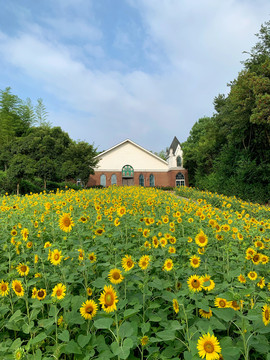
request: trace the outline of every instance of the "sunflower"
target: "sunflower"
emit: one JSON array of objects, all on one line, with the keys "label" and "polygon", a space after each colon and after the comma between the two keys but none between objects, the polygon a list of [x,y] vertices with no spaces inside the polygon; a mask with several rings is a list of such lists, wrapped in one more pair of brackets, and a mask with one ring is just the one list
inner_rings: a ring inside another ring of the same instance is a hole
[{"label": "sunflower", "polygon": [[108,313],[112,312],[115,310],[117,310],[116,305],[116,304],[119,300],[117,299],[117,295],[114,289],[111,285],[107,286],[105,284],[103,292],[100,297],[99,300],[103,310]]},{"label": "sunflower", "polygon": [[13,280],[12,283],[12,288],[17,296],[22,297],[24,294],[24,289],[22,285],[21,281],[17,280]]},{"label": "sunflower", "polygon": [[48,241],[44,244],[44,248],[48,248],[51,247],[51,243]]},{"label": "sunflower", "polygon": [[32,241],[28,241],[26,245],[26,246],[28,249],[32,248],[33,244],[33,242]]},{"label": "sunflower", "polygon": [[37,263],[39,258],[37,254],[35,254],[34,257],[34,263]]},{"label": "sunflower", "polygon": [[149,241],[145,241],[144,246],[145,248],[150,249],[151,249],[151,243]]},{"label": "sunflower", "polygon": [[87,287],[86,291],[88,296],[91,296],[93,293],[91,288],[89,287]]},{"label": "sunflower", "polygon": [[25,228],[21,230],[22,237],[24,241],[27,241],[29,234],[29,230],[26,228]]},{"label": "sunflower", "polygon": [[238,281],[241,283],[246,283],[246,279],[244,275],[240,274],[238,277]]},{"label": "sunflower", "polygon": [[111,283],[116,284],[118,284],[122,282],[124,278],[121,273],[121,270],[120,270],[116,268],[112,269],[111,269],[108,275],[108,277]]},{"label": "sunflower", "polygon": [[82,305],[80,309],[80,313],[82,317],[83,317],[87,320],[90,320],[96,315],[98,307],[94,300],[86,300]]},{"label": "sunflower", "polygon": [[78,257],[79,261],[83,261],[84,257],[84,250],[82,249],[78,249],[79,254]]},{"label": "sunflower", "polygon": [[57,320],[57,324],[58,326],[62,326],[64,322],[64,320],[63,315],[60,315]]},{"label": "sunflower", "polygon": [[14,352],[14,358],[15,360],[19,360],[24,359],[25,355],[25,352],[23,348],[21,347],[17,348]]},{"label": "sunflower", "polygon": [[175,253],[176,253],[176,248],[174,246],[170,246],[168,252],[172,254]]},{"label": "sunflower", "polygon": [[92,263],[96,262],[97,257],[96,256],[94,252],[93,252],[89,254],[88,253],[88,258],[90,261]]},{"label": "sunflower", "polygon": [[70,232],[71,231],[73,226],[74,226],[74,223],[70,214],[71,213],[62,213],[64,214],[60,217],[59,222],[60,229],[66,232]]},{"label": "sunflower", "polygon": [[176,314],[179,312],[179,304],[177,300],[178,299],[173,299],[173,308]]},{"label": "sunflower", "polygon": [[259,253],[256,253],[251,259],[254,264],[257,265],[261,262],[261,257]]},{"label": "sunflower", "polygon": [[29,272],[29,267],[23,263],[20,263],[16,268],[18,273],[19,273],[20,276],[27,276]]},{"label": "sunflower", "polygon": [[215,288],[215,284],[214,282],[208,274],[205,274],[202,278],[203,283],[202,285],[204,290],[210,291],[214,289]]},{"label": "sunflower", "polygon": [[246,251],[246,257],[244,257],[248,260],[252,258],[256,253],[256,251],[252,248],[249,247]]},{"label": "sunflower", "polygon": [[126,215],[126,208],[123,206],[121,206],[121,207],[117,209],[117,212],[118,216],[122,217],[125,213]]},{"label": "sunflower", "polygon": [[144,229],[143,232],[143,236],[146,238],[149,236],[150,230],[148,229]]},{"label": "sunflower", "polygon": [[144,255],[140,258],[139,263],[139,267],[143,270],[147,269],[148,265],[149,267],[150,257],[148,255]]},{"label": "sunflower", "polygon": [[46,296],[46,290],[44,289],[39,289],[38,291],[37,289],[36,298],[39,300],[43,300]]},{"label": "sunflower", "polygon": [[135,263],[132,259],[133,258],[129,255],[125,255],[124,259],[123,257],[122,260],[122,267],[123,267],[125,271],[129,271],[134,267]]},{"label": "sunflower", "polygon": [[166,259],[163,266],[163,269],[167,271],[171,271],[174,265],[172,260],[170,259]]},{"label": "sunflower", "polygon": [[103,228],[99,228],[95,230],[95,235],[101,236],[105,231]]},{"label": "sunflower", "polygon": [[64,298],[66,294],[65,295],[66,290],[66,286],[61,283],[60,283],[56,285],[53,289],[52,295],[50,296],[55,297],[59,300],[63,299]]},{"label": "sunflower", "polygon": [[114,223],[115,227],[117,227],[121,224],[120,223],[118,216],[114,221]]},{"label": "sunflower", "polygon": [[231,301],[230,301],[228,305],[228,307],[229,307],[237,311],[238,309],[239,311],[240,307],[239,303],[235,300]]},{"label": "sunflower", "polygon": [[191,276],[190,276],[187,282],[188,286],[190,290],[196,292],[196,291],[200,291],[204,288],[202,286],[203,282],[202,278],[197,275],[193,275]]},{"label": "sunflower", "polygon": [[206,246],[208,242],[208,238],[201,229],[199,233],[199,234],[196,235],[195,240],[196,244],[201,247],[205,247]]},{"label": "sunflower", "polygon": [[258,275],[257,274],[255,271],[250,271],[248,274],[249,279],[252,280],[256,280]]},{"label": "sunflower", "polygon": [[215,360],[219,359],[219,355],[221,351],[221,347],[220,347],[218,339],[213,335],[212,335],[208,332],[209,333],[205,334],[198,339],[197,346],[198,352],[200,357],[202,358],[206,358],[206,360]]},{"label": "sunflower", "polygon": [[261,288],[262,290],[265,286],[265,281],[264,277],[261,277],[258,283],[257,282],[257,286]]},{"label": "sunflower", "polygon": [[53,265],[57,265],[60,264],[61,260],[63,256],[61,255],[61,251],[60,251],[57,249],[56,249],[51,252],[50,253],[50,261]]},{"label": "sunflower", "polygon": [[200,257],[199,257],[195,255],[194,255],[189,259],[190,261],[190,265],[194,268],[198,268],[200,265],[201,260]]},{"label": "sunflower", "polygon": [[11,234],[13,237],[17,235],[17,231],[14,229],[12,229]]},{"label": "sunflower", "polygon": [[38,291],[36,287],[35,286],[32,290],[32,296],[30,297],[34,298],[32,299],[37,298],[37,293]]},{"label": "sunflower", "polygon": [[149,341],[149,337],[145,335],[146,336],[143,336],[140,340],[142,346],[148,345],[147,344]]},{"label": "sunflower", "polygon": [[265,325],[266,327],[270,322],[270,308],[267,304],[263,306],[262,314],[262,318]]},{"label": "sunflower", "polygon": [[212,311],[209,307],[209,311],[208,312],[202,309],[199,309],[199,313],[201,316],[202,317],[209,319],[210,319],[212,315]]},{"label": "sunflower", "polygon": [[226,299],[222,298],[219,298],[219,297],[215,299],[215,306],[219,308],[226,308],[230,305],[229,304]]},{"label": "sunflower", "polygon": [[0,295],[3,296],[7,296],[9,292],[9,284],[8,282],[4,282],[3,279],[0,284]]},{"label": "sunflower", "polygon": [[159,241],[157,237],[155,236],[153,236],[152,239],[152,243],[154,248],[158,248],[159,244]]},{"label": "sunflower", "polygon": [[262,255],[261,258],[261,263],[264,264],[265,264],[269,262],[269,257],[266,255]]},{"label": "sunflower", "polygon": [[164,237],[163,237],[158,241],[160,241],[160,245],[163,247],[165,247],[167,244],[167,239]]}]

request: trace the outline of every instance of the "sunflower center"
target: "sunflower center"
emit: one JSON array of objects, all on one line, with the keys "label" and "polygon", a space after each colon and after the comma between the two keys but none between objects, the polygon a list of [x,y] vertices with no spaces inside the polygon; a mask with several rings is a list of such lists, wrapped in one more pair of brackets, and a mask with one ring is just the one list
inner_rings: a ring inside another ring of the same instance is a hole
[{"label": "sunflower center", "polygon": [[16,292],[20,293],[22,290],[20,284],[16,284],[15,287]]},{"label": "sunflower center", "polygon": [[126,264],[127,264],[127,267],[131,267],[132,265],[132,261],[130,260],[128,260]]},{"label": "sunflower center", "polygon": [[55,260],[59,260],[59,254],[55,254],[54,257]]},{"label": "sunflower center", "polygon": [[38,296],[42,298],[42,296],[43,298],[45,294],[43,290],[39,290],[37,294]]},{"label": "sunflower center", "polygon": [[120,279],[120,274],[117,272],[116,271],[113,275],[114,280],[116,280]]},{"label": "sunflower center", "polygon": [[62,294],[62,290],[60,289],[59,288],[56,292],[57,297],[58,296],[61,296]]},{"label": "sunflower center", "polygon": [[204,349],[206,353],[213,353],[214,351],[214,347],[212,343],[213,342],[207,341],[204,345]]},{"label": "sunflower center", "polygon": [[204,243],[205,241],[205,237],[203,236],[199,236],[199,239],[198,239],[200,243]]},{"label": "sunflower center", "polygon": [[253,277],[251,278],[255,277],[255,273],[250,273],[250,277]]},{"label": "sunflower center", "polygon": [[89,314],[92,314],[93,310],[93,307],[90,305],[85,308],[85,312]]},{"label": "sunflower center", "polygon": [[69,227],[71,224],[71,222],[69,218],[65,218],[64,220],[63,218],[63,224],[67,227]]},{"label": "sunflower center", "polygon": [[172,265],[171,262],[169,262],[166,264],[167,268],[171,268]]},{"label": "sunflower center", "polygon": [[270,317],[269,310],[265,310],[265,311],[264,315],[266,320],[268,321]]},{"label": "sunflower center", "polygon": [[114,296],[113,298],[112,294],[108,293],[106,293],[105,298],[105,303],[107,306],[111,306],[112,305],[114,301]]},{"label": "sunflower center", "polygon": [[221,308],[222,307],[225,307],[226,305],[224,300],[220,300],[219,304]]},{"label": "sunflower center", "polygon": [[26,272],[27,270],[27,268],[24,264],[22,267],[21,265],[21,270],[22,272]]},{"label": "sunflower center", "polygon": [[197,259],[193,259],[193,264],[196,265],[198,264],[198,260]]},{"label": "sunflower center", "polygon": [[1,287],[1,291],[5,292],[7,289],[7,285],[6,284],[2,284]]},{"label": "sunflower center", "polygon": [[195,288],[199,288],[200,287],[200,283],[197,279],[193,279],[195,280],[192,280],[192,287]]}]

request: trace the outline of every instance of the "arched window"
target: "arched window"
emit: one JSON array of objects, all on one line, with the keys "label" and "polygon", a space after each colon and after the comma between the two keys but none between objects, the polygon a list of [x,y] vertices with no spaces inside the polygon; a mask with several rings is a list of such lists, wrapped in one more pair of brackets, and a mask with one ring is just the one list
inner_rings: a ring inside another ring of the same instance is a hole
[{"label": "arched window", "polygon": [[155,179],[153,174],[150,174],[149,180],[150,186],[155,186]]},{"label": "arched window", "polygon": [[176,186],[185,186],[185,180],[184,176],[180,171],[178,174],[177,172],[176,179]]},{"label": "arched window", "polygon": [[144,176],[145,175],[141,174],[139,176],[139,184],[140,186],[144,186]]},{"label": "arched window", "polygon": [[117,178],[115,174],[114,173],[111,177],[111,185],[116,185],[117,183]]},{"label": "arched window", "polygon": [[100,185],[104,186],[105,188],[106,186],[106,175],[102,174],[100,177]]},{"label": "arched window", "polygon": [[134,171],[133,167],[129,165],[125,165],[122,169],[122,177],[126,178],[131,177],[135,176],[134,175]]},{"label": "arched window", "polygon": [[181,167],[182,165],[182,160],[180,156],[177,156],[176,160],[177,162],[177,167]]}]

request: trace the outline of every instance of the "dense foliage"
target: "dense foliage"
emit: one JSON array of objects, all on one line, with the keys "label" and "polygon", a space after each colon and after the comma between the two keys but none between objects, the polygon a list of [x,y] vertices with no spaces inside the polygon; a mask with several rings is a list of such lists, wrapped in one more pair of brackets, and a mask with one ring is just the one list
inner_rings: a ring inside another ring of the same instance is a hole
[{"label": "dense foliage", "polygon": [[[93,168],[97,162],[94,158],[97,153],[94,147],[83,141],[76,142],[70,139],[69,135],[59,127],[52,127],[46,120],[47,114],[41,99],[39,99],[37,104],[34,108],[29,99],[25,102],[10,92],[10,88],[0,91],[0,192],[4,193],[9,191],[9,193],[23,191],[29,192],[31,185],[27,187],[26,182],[30,183],[34,187],[46,190],[48,181],[53,182],[60,182],[73,179],[73,180],[80,179],[82,184],[86,184],[91,173],[93,173]],[[41,179],[43,184],[39,187],[39,179]]]},{"label": "dense foliage", "polygon": [[[0,329],[0,357],[7,359],[40,360],[59,359],[82,359],[175,360],[179,359],[192,360],[206,359],[245,360],[269,359],[270,334],[269,277],[269,258],[270,224],[260,207],[253,217],[248,213],[249,207],[239,205],[241,211],[232,209],[231,202],[227,202],[220,209],[208,203],[203,194],[194,201],[184,199],[167,192],[151,188],[115,186],[103,189],[59,191],[55,193],[21,196],[3,196],[0,201]],[[186,192],[184,196],[189,197],[188,188],[178,189]],[[237,198],[232,201],[237,206]]]},{"label": "dense foliage", "polygon": [[183,145],[185,160],[184,166],[189,170],[189,180],[191,185],[204,189],[229,195],[236,195],[243,199],[265,203],[270,200],[270,73],[270,21],[260,28],[259,41],[250,53],[250,58],[244,62],[244,68],[239,74],[236,80],[231,82],[228,96],[222,95],[217,96],[214,101],[215,113],[212,117],[201,118],[193,127],[187,140]]}]

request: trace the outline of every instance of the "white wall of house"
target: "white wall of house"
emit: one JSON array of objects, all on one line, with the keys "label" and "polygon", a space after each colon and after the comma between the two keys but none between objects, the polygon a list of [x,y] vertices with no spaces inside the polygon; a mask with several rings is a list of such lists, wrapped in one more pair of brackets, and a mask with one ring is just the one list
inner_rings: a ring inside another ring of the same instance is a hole
[{"label": "white wall of house", "polygon": [[96,169],[94,170],[103,171],[121,171],[124,165],[131,165],[135,171],[168,171],[168,163],[164,160],[160,158],[129,140],[127,140],[104,152],[97,156],[100,160]]}]

